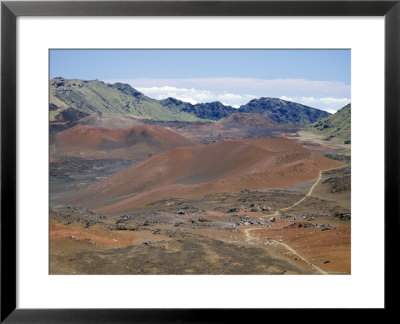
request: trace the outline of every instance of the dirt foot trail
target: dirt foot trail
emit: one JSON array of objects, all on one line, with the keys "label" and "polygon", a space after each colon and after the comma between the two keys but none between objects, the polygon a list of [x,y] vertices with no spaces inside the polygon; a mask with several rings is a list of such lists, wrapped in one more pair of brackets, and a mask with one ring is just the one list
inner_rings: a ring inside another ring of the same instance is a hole
[{"label": "dirt foot trail", "polygon": [[307,260],[306,258],[299,254],[292,248],[288,245],[282,242],[277,242],[276,240],[272,240],[282,245],[283,246],[295,255],[297,256],[305,262],[307,263],[318,271],[319,273],[324,274],[328,274],[328,272],[327,272],[316,265]]},{"label": "dirt foot trail", "polygon": [[[329,273],[319,267],[301,255],[287,244],[276,240],[271,238],[266,238],[268,241],[273,242],[285,248],[310,266],[314,268],[319,273],[324,275],[329,274]],[[245,230],[246,238],[252,240],[258,241],[259,239],[258,237],[252,236],[249,232],[256,230],[265,229],[264,227],[259,227],[257,228],[250,228]]]},{"label": "dirt foot trail", "polygon": [[278,209],[278,210],[271,214],[269,214],[260,218],[260,219],[264,219],[266,217],[270,218],[271,217],[275,217],[279,216],[281,211],[285,211],[290,209],[296,206],[302,202],[308,197],[311,195],[315,187],[317,186],[321,179],[322,173],[322,171],[320,171],[316,181],[315,182],[311,187],[305,196],[298,201],[293,204],[293,205],[286,207]]},{"label": "dirt foot trail", "polygon": [[319,174],[316,181],[311,187],[305,196],[301,199],[292,205],[288,207],[279,209],[279,211],[284,211],[292,208],[296,206],[302,202],[308,197],[311,196],[312,193],[314,189],[319,183],[321,179],[322,173],[322,169],[319,173]]},{"label": "dirt foot trail", "polygon": [[[273,213],[263,217],[261,219],[273,217],[278,217],[281,211],[285,211],[290,209],[296,206],[304,201],[307,197],[311,196],[313,191],[318,184],[321,180],[323,171],[327,171],[335,169],[339,169],[343,167],[335,168],[325,170],[321,170],[315,182],[311,187],[304,197],[299,200],[292,205],[287,207],[281,208]],[[311,262],[304,257],[299,254],[292,248],[288,245],[286,243],[280,242],[271,238],[266,239],[270,241],[278,244],[282,246],[315,269],[322,274],[329,274],[327,272]],[[255,228],[249,228],[244,231],[247,239],[254,240],[258,241],[260,239],[251,235],[250,232],[261,229],[265,229],[265,227],[259,227]]]},{"label": "dirt foot trail", "polygon": [[290,209],[296,206],[302,202],[308,197],[312,195],[312,193],[315,188],[319,183],[321,180],[322,176],[322,172],[327,171],[344,168],[342,167],[337,167],[339,168],[335,168],[323,170],[320,171],[318,176],[315,182],[311,187],[304,197],[290,206],[282,208],[279,209],[272,214],[269,214],[265,216],[261,217],[261,219],[264,219],[266,217],[276,217],[280,215],[280,211],[285,211]]}]

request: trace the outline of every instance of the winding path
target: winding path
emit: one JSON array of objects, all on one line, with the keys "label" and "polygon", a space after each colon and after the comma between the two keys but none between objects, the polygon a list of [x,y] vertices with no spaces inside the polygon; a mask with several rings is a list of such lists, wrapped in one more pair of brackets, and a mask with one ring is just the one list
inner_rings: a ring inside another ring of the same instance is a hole
[{"label": "winding path", "polygon": [[[265,217],[275,217],[279,216],[281,211],[285,211],[290,209],[296,206],[302,202],[308,197],[311,196],[314,189],[319,183],[321,179],[323,170],[322,170],[321,170],[315,182],[311,187],[307,193],[298,201],[291,205],[291,206],[279,209],[272,214],[260,218],[262,219]],[[323,274],[329,274],[325,271],[305,258],[288,245],[284,243],[271,238],[266,239],[270,241],[278,244],[282,246],[288,250],[302,260],[308,264],[320,273]],[[250,232],[261,229],[265,229],[265,227],[258,227],[254,228],[249,228],[244,230],[247,239],[254,240],[252,239],[258,240],[258,237],[251,236]],[[338,168],[328,169],[323,171],[326,171],[343,168],[342,167]]]},{"label": "winding path", "polygon": [[[273,242],[282,246],[288,250],[294,255],[295,255],[299,258],[322,274],[328,274],[328,272],[327,272],[311,262],[301,255],[287,244],[276,240],[271,238],[267,238],[267,240]],[[245,229],[246,238],[251,239],[258,239],[258,238],[253,236],[248,232],[260,229],[265,229],[258,227],[260,228]]]},{"label": "winding path", "polygon": [[308,197],[311,196],[312,193],[315,187],[317,186],[321,179],[322,173],[322,169],[319,173],[319,174],[316,181],[315,182],[311,187],[305,196],[301,199],[292,205],[288,207],[279,209],[279,211],[284,211],[292,208],[296,206],[302,202]]}]

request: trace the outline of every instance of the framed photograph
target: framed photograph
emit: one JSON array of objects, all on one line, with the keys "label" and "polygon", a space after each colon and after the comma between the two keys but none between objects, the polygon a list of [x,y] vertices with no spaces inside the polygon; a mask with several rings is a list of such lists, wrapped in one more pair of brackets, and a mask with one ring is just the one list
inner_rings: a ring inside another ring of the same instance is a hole
[{"label": "framed photograph", "polygon": [[1,7],[1,160],[1,320],[9,323],[34,322],[235,322],[238,313],[263,312],[272,309],[361,308],[392,309],[394,301],[388,297],[395,286],[393,255],[398,226],[399,105],[400,5],[397,1],[129,1],[121,2],[3,1]]}]

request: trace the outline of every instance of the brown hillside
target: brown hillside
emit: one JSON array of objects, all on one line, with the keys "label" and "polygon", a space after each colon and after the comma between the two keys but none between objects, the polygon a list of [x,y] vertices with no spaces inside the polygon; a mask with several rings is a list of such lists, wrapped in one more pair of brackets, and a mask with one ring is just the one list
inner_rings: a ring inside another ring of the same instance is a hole
[{"label": "brown hillside", "polygon": [[114,114],[106,113],[97,113],[85,117],[77,121],[78,124],[87,125],[111,129],[118,129],[127,128],[145,124],[138,119],[131,116]]},{"label": "brown hillside", "polygon": [[211,144],[176,148],[164,153],[150,157],[94,185],[75,197],[70,202],[79,203],[92,207],[99,207],[98,211],[104,213],[122,213],[156,200],[178,197],[187,197],[209,193],[224,192],[233,192],[242,189],[282,188],[316,178],[320,170],[335,168],[343,164],[312,152],[289,140],[281,139],[260,139],[252,140],[245,140],[235,140]]},{"label": "brown hillside", "polygon": [[78,125],[57,134],[54,153],[58,155],[69,156],[78,156],[90,159],[103,158],[144,158],[150,155],[168,150],[175,147],[193,145],[193,142],[163,127],[155,125],[144,125],[115,130],[111,129],[86,125]]},{"label": "brown hillside", "polygon": [[234,113],[220,120],[221,124],[232,127],[271,127],[279,125],[279,124],[267,117],[259,114],[251,113]]}]

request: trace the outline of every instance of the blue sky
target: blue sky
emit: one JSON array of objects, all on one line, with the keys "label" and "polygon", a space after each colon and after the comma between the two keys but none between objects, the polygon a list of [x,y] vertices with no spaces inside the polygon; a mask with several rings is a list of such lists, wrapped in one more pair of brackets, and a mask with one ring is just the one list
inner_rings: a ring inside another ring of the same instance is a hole
[{"label": "blue sky", "polygon": [[350,50],[50,50],[50,78],[56,77],[73,78],[89,80],[98,79],[107,82],[126,82],[152,98],[161,99],[170,96],[195,103],[200,102],[218,101],[235,106],[247,103],[251,99],[259,97],[275,97],[299,102],[332,112],[340,108],[350,101],[351,84],[350,65]]}]

